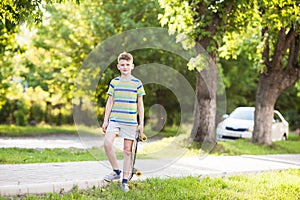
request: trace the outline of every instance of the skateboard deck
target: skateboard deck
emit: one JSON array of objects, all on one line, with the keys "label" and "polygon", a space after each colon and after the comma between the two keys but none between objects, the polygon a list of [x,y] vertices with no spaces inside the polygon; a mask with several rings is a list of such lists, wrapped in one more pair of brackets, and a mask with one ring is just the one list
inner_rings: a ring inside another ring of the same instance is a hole
[{"label": "skateboard deck", "polygon": [[132,156],[131,171],[129,175],[128,180],[130,181],[135,174],[138,177],[142,176],[142,172],[135,168],[135,164],[137,153],[138,146],[138,142],[143,142],[147,141],[147,137],[144,134],[140,135],[138,131],[136,134],[136,135],[135,139],[133,143],[132,150],[133,153]]}]

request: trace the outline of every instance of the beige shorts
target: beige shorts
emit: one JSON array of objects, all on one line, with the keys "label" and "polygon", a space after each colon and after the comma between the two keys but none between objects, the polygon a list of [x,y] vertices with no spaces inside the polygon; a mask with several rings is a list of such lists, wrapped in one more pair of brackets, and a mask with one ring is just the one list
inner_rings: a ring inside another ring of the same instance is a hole
[{"label": "beige shorts", "polygon": [[114,133],[116,134],[120,134],[120,137],[131,140],[135,140],[136,135],[137,131],[137,125],[127,125],[115,122],[109,122],[109,124],[106,131],[106,134]]}]

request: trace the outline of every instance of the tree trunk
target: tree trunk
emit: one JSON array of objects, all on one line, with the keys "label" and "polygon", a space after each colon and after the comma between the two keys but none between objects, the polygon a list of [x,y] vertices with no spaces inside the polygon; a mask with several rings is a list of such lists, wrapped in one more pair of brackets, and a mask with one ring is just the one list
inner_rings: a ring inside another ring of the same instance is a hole
[{"label": "tree trunk", "polygon": [[[216,12],[211,12],[211,9],[206,2],[202,1],[195,2],[190,0],[190,4],[195,11],[194,20],[195,24],[199,23],[203,24],[203,16],[205,16],[204,20],[206,25],[200,32],[198,29],[198,35],[196,35],[195,41],[201,45],[204,49],[209,51],[210,57],[213,63],[209,63],[201,72],[197,72],[196,95],[196,99],[194,109],[194,122],[192,131],[191,136],[195,142],[198,142],[202,144],[215,144],[216,142],[215,130],[216,124],[216,112],[217,102],[216,97],[218,77],[218,73],[216,64],[218,51],[218,41],[214,38],[220,37],[224,34],[226,25],[225,21],[229,13],[232,11],[233,1],[224,1],[220,9]],[[203,32],[210,33],[204,35]],[[205,77],[205,79],[202,78],[201,75]],[[214,50],[210,50],[208,49],[216,49]],[[200,52],[196,52],[199,54]]]},{"label": "tree trunk", "polygon": [[[287,33],[286,28],[282,28],[278,33],[278,37],[275,46],[274,52],[272,58],[270,58],[270,54],[269,41],[268,41],[263,53],[263,56],[265,60],[266,72],[261,73],[256,96],[255,121],[254,130],[252,140],[252,142],[260,144],[272,145],[272,124],[274,108],[277,99],[280,94],[289,87],[293,86],[300,76],[300,72],[298,60],[299,55],[300,37],[299,32],[297,36],[297,33],[299,30],[291,28]],[[284,65],[283,58],[288,51],[287,63]],[[263,30],[263,36],[267,32],[267,28]]]},{"label": "tree trunk", "polygon": [[164,131],[165,120],[164,117],[164,111],[162,106],[165,105],[164,99],[164,90],[162,89],[157,89],[156,92],[156,103],[159,105],[163,105],[161,106],[157,106],[157,112],[156,110],[157,117],[156,115],[157,121],[154,127],[153,126],[153,130],[158,131]]},{"label": "tree trunk", "polygon": [[263,73],[260,77],[256,96],[255,118],[254,133],[252,140],[253,142],[261,144],[270,145],[272,144],[272,133],[271,135],[272,127],[272,123],[275,103],[278,97],[279,90],[278,92],[274,91],[275,90],[278,83],[274,83],[273,80],[275,74],[272,76],[267,76]]},{"label": "tree trunk", "polygon": [[62,104],[58,104],[57,107],[59,110],[58,119],[56,123],[57,126],[61,126],[62,124],[62,116],[63,118],[61,108],[62,108]]},{"label": "tree trunk", "polygon": [[[215,130],[216,122],[215,124],[216,118],[216,102],[217,80],[217,68],[214,64],[205,69],[201,73],[197,71],[196,96],[195,104],[194,109],[194,122],[191,136],[195,142],[203,143],[203,142],[211,144],[215,144]],[[204,80],[202,76],[206,77]]]},{"label": "tree trunk", "polygon": [[51,112],[50,114],[51,110],[51,102],[47,101],[46,102],[45,116],[44,120],[46,124],[49,123],[50,119],[50,116]]}]

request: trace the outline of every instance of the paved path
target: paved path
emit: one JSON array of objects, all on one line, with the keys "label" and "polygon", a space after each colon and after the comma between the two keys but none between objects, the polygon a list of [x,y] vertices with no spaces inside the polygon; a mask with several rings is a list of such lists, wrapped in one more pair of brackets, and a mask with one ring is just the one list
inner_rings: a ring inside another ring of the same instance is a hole
[{"label": "paved path", "polygon": [[[69,191],[75,184],[81,189],[90,188],[94,186],[102,186],[106,183],[101,178],[106,174],[110,172],[108,161],[102,161],[100,162],[82,162],[60,163],[36,164],[0,165],[0,196],[9,196],[34,193],[59,192],[62,190]],[[287,155],[250,156],[208,156],[203,158],[195,157],[184,157],[177,160],[160,159],[158,160],[137,160],[136,167],[143,171],[143,175],[140,180],[152,177],[158,177],[165,178],[169,177],[194,176],[220,176],[250,173],[256,173],[273,170],[296,169],[300,169],[300,154],[292,155]],[[120,166],[122,166],[121,161],[119,161]],[[135,176],[133,180],[138,180]]]}]

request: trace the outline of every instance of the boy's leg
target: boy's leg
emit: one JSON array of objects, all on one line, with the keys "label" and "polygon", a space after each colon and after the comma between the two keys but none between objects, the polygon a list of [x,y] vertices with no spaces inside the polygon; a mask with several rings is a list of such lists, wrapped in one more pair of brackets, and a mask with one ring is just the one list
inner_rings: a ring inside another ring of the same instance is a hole
[{"label": "boy's leg", "polygon": [[133,140],[125,139],[124,140],[124,147],[123,151],[124,155],[123,172],[123,179],[128,179],[129,175],[131,171],[132,152],[132,150]]},{"label": "boy's leg", "polygon": [[116,155],[113,148],[113,144],[117,134],[112,133],[108,133],[105,135],[104,144],[104,148],[109,161],[113,169],[114,170],[118,170],[119,168],[117,162]]}]

